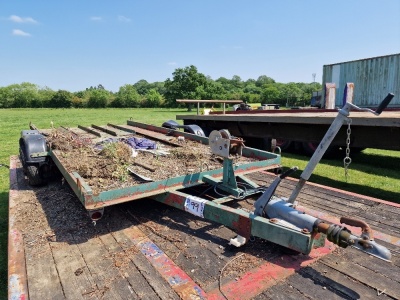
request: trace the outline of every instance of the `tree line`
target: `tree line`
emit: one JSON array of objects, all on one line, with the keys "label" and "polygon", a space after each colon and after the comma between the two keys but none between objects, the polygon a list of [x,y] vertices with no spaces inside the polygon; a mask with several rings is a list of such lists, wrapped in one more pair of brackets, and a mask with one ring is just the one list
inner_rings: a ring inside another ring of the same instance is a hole
[{"label": "tree line", "polygon": [[27,82],[0,87],[0,108],[72,108],[96,108],[115,107],[119,108],[162,107],[177,107],[183,105],[176,103],[175,99],[208,99],[223,100],[228,99],[245,101],[249,103],[260,103],[299,106],[308,105],[313,91],[321,89],[321,83],[279,83],[266,75],[262,75],[257,78],[244,81],[236,75],[229,79],[222,77],[215,80],[199,72],[195,66],[191,66],[176,69],[172,74],[172,78],[168,78],[163,82],[150,83],[143,79],[133,84],[125,84],[116,92],[109,91],[102,85],[87,88],[82,91],[72,92],[64,90],[55,91],[47,87],[40,87],[35,84]]}]

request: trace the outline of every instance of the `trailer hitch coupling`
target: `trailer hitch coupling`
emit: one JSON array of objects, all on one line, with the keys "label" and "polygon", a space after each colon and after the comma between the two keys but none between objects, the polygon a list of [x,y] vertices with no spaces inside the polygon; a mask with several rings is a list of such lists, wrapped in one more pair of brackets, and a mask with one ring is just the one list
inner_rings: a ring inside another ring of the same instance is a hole
[{"label": "trailer hitch coupling", "polygon": [[[344,248],[350,246],[371,255],[386,261],[391,261],[391,254],[389,250],[385,247],[376,243],[373,238],[373,233],[371,228],[364,221],[342,217],[340,221],[348,225],[358,226],[354,224],[361,224],[364,226],[359,226],[362,230],[361,236],[354,235],[345,227],[339,225],[333,224],[329,224],[322,222],[318,223],[317,228],[318,232],[326,234],[328,240]],[[351,222],[344,222],[349,221]]]},{"label": "trailer hitch coupling", "polygon": [[[317,232],[326,234],[328,240],[337,245],[344,248],[350,246],[371,255],[386,261],[391,261],[391,252],[386,248],[376,243],[373,238],[373,232],[369,225],[363,221],[346,217],[341,218],[339,222],[352,226],[361,228],[362,232],[360,236],[355,235],[347,228],[340,225],[327,223],[317,218],[302,212],[294,208],[292,204],[284,199],[273,196],[267,199],[264,195],[269,195],[268,190],[253,204],[256,208],[254,212],[255,215],[268,218],[270,220],[281,220],[285,222],[279,222],[284,226],[307,232]],[[288,224],[284,225],[286,221]]]}]

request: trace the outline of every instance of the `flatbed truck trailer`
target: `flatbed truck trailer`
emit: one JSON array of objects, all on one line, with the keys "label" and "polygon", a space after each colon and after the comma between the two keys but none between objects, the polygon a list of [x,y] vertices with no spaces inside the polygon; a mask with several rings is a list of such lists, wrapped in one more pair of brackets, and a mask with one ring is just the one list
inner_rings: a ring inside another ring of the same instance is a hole
[{"label": "flatbed truck trailer", "polygon": [[[240,137],[248,141],[253,140],[254,146],[266,149],[269,145],[268,140],[273,139],[284,141],[292,141],[304,144],[307,148],[307,143],[312,143],[316,145],[321,141],[325,133],[337,114],[337,110],[303,109],[281,110],[257,110],[242,112],[211,113],[210,115],[178,115],[176,120],[183,120],[184,125],[195,124],[199,126],[206,132],[214,130],[227,129],[232,135]],[[400,150],[400,110],[386,110],[378,118],[368,113],[354,111],[351,115],[351,127],[350,146],[354,149],[373,148],[391,150]],[[346,147],[348,125],[344,123],[342,127],[331,144],[333,146]]]},{"label": "flatbed truck trailer", "polygon": [[[281,181],[298,169],[294,167],[273,177],[269,185],[265,185],[266,172],[259,178],[254,174],[279,167],[280,155],[247,147],[241,139],[231,136],[228,130],[212,131],[207,139],[201,134],[192,134],[129,121],[124,125],[78,127],[86,133],[80,133],[75,129],[64,128],[48,133],[38,130],[22,131],[20,142],[20,165],[15,157],[11,159],[11,174],[9,236],[9,295],[11,299],[84,298],[88,297],[127,298],[158,298],[207,299],[248,299],[256,297],[272,284],[270,279],[276,282],[318,258],[338,250],[336,246],[358,250],[363,259],[370,262],[378,258],[384,270],[397,270],[398,237],[390,233],[374,230],[366,221],[355,217],[361,213],[359,205],[349,214],[347,210],[339,212],[340,219],[322,214],[315,216],[316,211],[300,204],[301,190],[341,124],[347,117],[352,106],[346,105],[340,112],[304,171],[288,199],[276,193]],[[205,231],[206,240],[196,242],[199,252],[187,251],[194,239],[184,237],[174,229],[185,228],[195,235],[199,234],[188,225],[192,222]],[[216,223],[218,228],[228,233],[228,238],[210,251],[218,256],[218,260],[203,256],[208,243],[218,240],[213,227]],[[187,212],[187,217],[170,217],[164,207],[158,212],[153,200]],[[63,178],[40,188],[52,172],[52,166],[62,173]],[[147,208],[130,210],[127,205],[141,200]],[[139,134],[163,141],[164,146],[153,147],[155,142],[140,138]],[[380,114],[393,97],[388,95],[374,114]],[[278,275],[269,265],[277,262],[283,272]],[[107,220],[110,208],[119,207],[118,213]],[[294,261],[286,253],[301,261],[297,268],[287,262]],[[147,152],[140,154],[128,147],[125,142]],[[190,266],[190,272],[201,274],[199,278],[193,279],[184,266]],[[77,199],[82,205],[71,205],[66,198]],[[154,180],[145,176],[144,169],[152,171]],[[153,242],[156,236],[166,240],[166,244]],[[196,151],[199,155],[192,166],[190,158]],[[397,294],[398,285],[389,291],[391,297]],[[25,178],[35,187],[28,192]],[[98,174],[112,175],[113,179],[108,181]],[[135,176],[135,180],[126,177],[126,169]],[[391,207],[382,216],[398,219],[389,213]],[[232,257],[225,263],[220,262],[225,255]],[[86,210],[90,217],[83,219],[81,213]],[[156,214],[159,222],[151,221],[150,216]],[[175,256],[165,254],[172,249],[177,251]],[[100,140],[88,138],[86,134],[96,135]],[[121,174],[121,157],[124,161]],[[386,204],[383,200],[374,202]],[[249,257],[247,250],[253,251]]]},{"label": "flatbed truck trailer", "polygon": [[[400,216],[400,205],[319,185],[308,183],[299,197],[299,209],[325,220],[338,223],[340,215],[347,214],[366,220],[374,230],[375,238],[392,251],[392,262],[388,263],[361,253],[352,248],[341,249],[329,242],[324,247],[315,249],[308,255],[289,253],[285,248],[266,241],[255,240],[240,248],[228,245],[228,240],[234,236],[235,232],[220,224],[190,215],[182,211],[147,198],[108,207],[102,220],[93,225],[79,199],[68,186],[60,181],[54,181],[43,187],[29,187],[18,157],[12,156],[10,163],[9,245],[9,299],[226,299],[273,299],[400,299],[400,229],[398,221]],[[251,179],[261,185],[270,185],[276,176],[272,173],[259,172],[249,175]],[[288,197],[297,181],[288,177],[277,189],[278,194]]]}]

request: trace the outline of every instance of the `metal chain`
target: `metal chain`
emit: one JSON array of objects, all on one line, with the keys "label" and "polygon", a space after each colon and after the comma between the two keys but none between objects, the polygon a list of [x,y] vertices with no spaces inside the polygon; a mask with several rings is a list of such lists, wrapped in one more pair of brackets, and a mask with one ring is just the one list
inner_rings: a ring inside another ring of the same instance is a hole
[{"label": "metal chain", "polygon": [[343,160],[344,165],[346,182],[348,181],[348,168],[352,161],[352,160],[350,157],[350,145],[351,127],[352,120],[351,118],[347,118],[347,125],[348,125],[347,129],[346,148],[346,155],[344,159]]}]

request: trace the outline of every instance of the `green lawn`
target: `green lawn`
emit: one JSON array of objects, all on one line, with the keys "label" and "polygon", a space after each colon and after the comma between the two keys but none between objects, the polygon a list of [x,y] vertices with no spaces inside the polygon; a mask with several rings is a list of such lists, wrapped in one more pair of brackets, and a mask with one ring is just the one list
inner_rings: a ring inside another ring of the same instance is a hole
[{"label": "green lawn", "polygon": [[[177,114],[189,114],[185,109],[7,109],[0,111],[0,164],[8,165],[10,155],[18,154],[18,141],[21,129],[28,129],[29,122],[33,123],[39,128],[49,128],[52,121],[55,127],[60,126],[76,127],[78,124],[86,126],[93,124],[101,125],[107,123],[124,124],[128,119],[160,126],[163,121],[174,119]],[[400,203],[400,187],[398,183],[400,178],[400,151],[387,151],[368,149],[362,153],[351,155],[353,161],[350,167],[348,183],[345,180],[342,159],[334,160],[323,160],[317,167],[310,180],[319,183],[346,190],[386,200]],[[7,167],[0,167],[0,299],[7,299],[7,241],[9,173]],[[308,161],[306,157],[295,154],[284,154],[282,160],[283,166],[297,166],[301,169],[294,175],[298,177]]]}]

